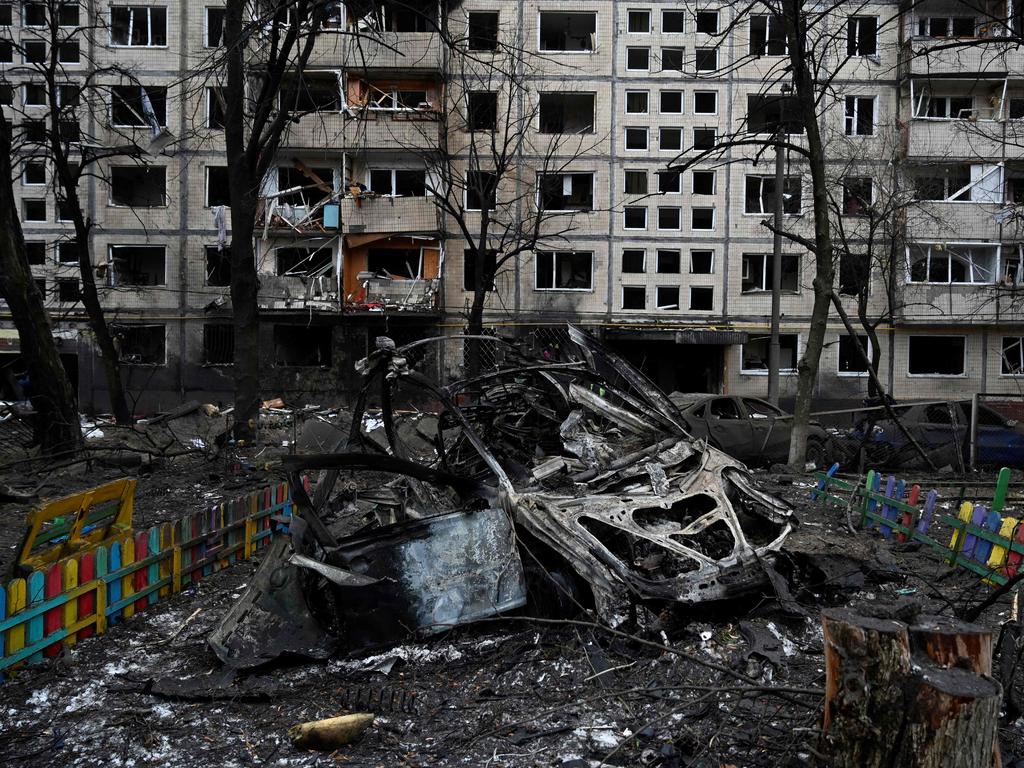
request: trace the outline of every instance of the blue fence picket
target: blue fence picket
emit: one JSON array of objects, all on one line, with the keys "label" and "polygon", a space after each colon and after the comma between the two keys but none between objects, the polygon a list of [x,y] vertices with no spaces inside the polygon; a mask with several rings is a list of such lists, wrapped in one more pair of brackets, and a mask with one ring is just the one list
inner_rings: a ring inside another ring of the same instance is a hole
[{"label": "blue fence picket", "polygon": [[937,490],[931,490],[927,495],[925,504],[917,524],[917,531],[923,534],[927,534],[933,515],[938,496]]},{"label": "blue fence picket", "polygon": [[[42,572],[35,571],[27,578],[27,608],[31,609],[45,601],[45,578]],[[28,620],[26,636],[26,647],[32,646],[44,638],[44,616],[40,614]],[[30,663],[41,663],[44,657],[41,650],[31,656],[29,660]]]},{"label": "blue fence picket", "polygon": [[[122,566],[122,560],[121,543],[115,542],[110,546],[109,563],[108,561],[109,573],[116,573]],[[115,578],[110,581],[107,586],[107,605],[113,605],[121,600],[122,592],[121,578]],[[121,614],[121,610],[116,610],[108,617],[108,623],[112,625],[116,624]]]}]

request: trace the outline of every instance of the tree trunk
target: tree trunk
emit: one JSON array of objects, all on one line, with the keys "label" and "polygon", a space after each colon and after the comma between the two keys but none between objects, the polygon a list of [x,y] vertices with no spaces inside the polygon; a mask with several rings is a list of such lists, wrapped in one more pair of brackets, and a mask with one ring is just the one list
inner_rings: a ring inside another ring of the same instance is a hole
[{"label": "tree trunk", "polygon": [[957,667],[974,673],[988,676],[992,674],[993,641],[992,632],[985,627],[940,616],[919,616],[917,620],[908,630],[914,652],[923,654],[941,667]]},{"label": "tree trunk", "polygon": [[7,303],[18,331],[22,356],[29,374],[30,399],[36,414],[34,426],[35,438],[44,454],[74,451],[82,445],[77,399],[60,360],[49,319],[29,266],[12,186],[10,122],[0,116],[0,293]]},{"label": "tree trunk", "polygon": [[[482,259],[478,255],[477,283],[468,317],[467,334],[471,336],[478,336],[483,334],[483,315],[486,297],[486,291],[481,288],[482,277],[479,273]],[[482,367],[482,350],[483,342],[479,339],[466,339],[464,348],[466,357],[466,372],[467,378],[474,378],[479,375]]]},{"label": "tree trunk", "polygon": [[237,440],[253,440],[258,424],[260,403],[259,390],[259,327],[258,282],[253,241],[250,235],[253,230],[254,218],[251,212],[256,208],[245,201],[240,205],[232,205],[231,272],[231,291],[234,332],[234,373],[235,383],[234,424],[233,433]]}]

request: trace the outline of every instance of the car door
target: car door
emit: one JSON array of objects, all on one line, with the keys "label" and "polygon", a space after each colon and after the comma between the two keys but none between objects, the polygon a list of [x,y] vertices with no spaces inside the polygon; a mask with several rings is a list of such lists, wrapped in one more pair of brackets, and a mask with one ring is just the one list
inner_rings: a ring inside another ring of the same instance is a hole
[{"label": "car door", "polygon": [[749,420],[744,411],[738,398],[730,397],[718,397],[709,399],[704,409],[704,420],[711,445],[742,461],[747,461],[757,456],[757,449]]},{"label": "car door", "polygon": [[755,398],[741,398],[751,427],[754,450],[766,462],[779,462],[788,460],[791,426],[791,419],[780,419],[786,413],[765,401]]}]

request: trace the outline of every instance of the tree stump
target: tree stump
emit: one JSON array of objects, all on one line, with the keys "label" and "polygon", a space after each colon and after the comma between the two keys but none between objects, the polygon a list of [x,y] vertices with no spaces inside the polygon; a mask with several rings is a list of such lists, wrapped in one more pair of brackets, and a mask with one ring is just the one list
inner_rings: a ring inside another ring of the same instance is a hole
[{"label": "tree stump", "polygon": [[926,656],[940,667],[956,667],[987,676],[992,674],[993,639],[991,631],[985,627],[940,616],[921,615],[908,629],[911,647],[914,653]]}]

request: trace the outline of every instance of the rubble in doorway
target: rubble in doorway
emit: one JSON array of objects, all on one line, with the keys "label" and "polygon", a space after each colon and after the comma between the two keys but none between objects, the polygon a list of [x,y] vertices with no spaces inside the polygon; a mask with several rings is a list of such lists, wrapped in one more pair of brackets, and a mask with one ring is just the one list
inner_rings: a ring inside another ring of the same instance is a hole
[{"label": "rubble in doorway", "polygon": [[[759,489],[743,464],[687,434],[679,409],[646,377],[577,328],[568,328],[570,344],[561,363],[534,359],[508,346],[501,369],[441,386],[407,364],[414,349],[427,344],[473,344],[468,337],[429,338],[398,348],[388,338],[378,338],[376,350],[356,366],[366,380],[335,452],[285,457],[296,502],[289,537],[277,539],[248,588],[209,637],[222,662],[235,667],[255,666],[287,652],[315,657],[395,644],[411,634],[429,635],[528,605],[532,614],[592,608],[603,623],[615,625],[641,605],[657,609],[730,599],[761,588],[773,558],[796,523],[787,503]],[[320,472],[311,497],[303,488],[302,474]],[[409,411],[407,403],[431,403],[430,413]],[[380,415],[366,413],[372,402],[380,403]]]}]

